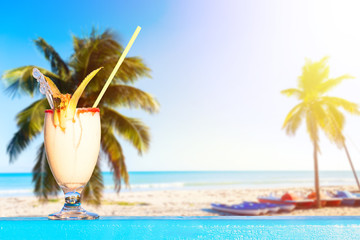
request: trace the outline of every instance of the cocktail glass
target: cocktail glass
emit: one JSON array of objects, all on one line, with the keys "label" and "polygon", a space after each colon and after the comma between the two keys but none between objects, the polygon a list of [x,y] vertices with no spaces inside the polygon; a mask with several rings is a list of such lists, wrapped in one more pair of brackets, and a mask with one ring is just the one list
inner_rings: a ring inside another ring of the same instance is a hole
[{"label": "cocktail glass", "polygon": [[65,195],[65,203],[60,212],[54,213],[48,216],[49,219],[64,220],[97,219],[99,215],[85,211],[81,206],[81,194],[85,186],[89,180],[97,163],[100,147],[101,128],[100,125],[100,110],[97,108],[77,108],[74,118],[66,121],[66,129],[54,124],[54,110],[45,110],[44,133],[44,140],[47,157],[52,173]]}]

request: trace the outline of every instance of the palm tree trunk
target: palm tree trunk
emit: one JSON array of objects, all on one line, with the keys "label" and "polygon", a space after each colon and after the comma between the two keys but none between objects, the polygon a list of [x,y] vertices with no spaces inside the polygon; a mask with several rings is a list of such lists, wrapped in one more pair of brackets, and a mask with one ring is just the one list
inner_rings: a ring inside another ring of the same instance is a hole
[{"label": "palm tree trunk", "polygon": [[345,150],[346,154],[353,172],[357,185],[360,191],[360,186],[358,178],[354,167],[349,153],[347,147],[345,143],[345,140],[343,143],[343,146]]},{"label": "palm tree trunk", "polygon": [[315,183],[316,201],[316,207],[319,208],[321,207],[320,191],[319,182],[318,163],[317,153],[318,151],[317,147],[317,143],[314,139],[314,171]]}]

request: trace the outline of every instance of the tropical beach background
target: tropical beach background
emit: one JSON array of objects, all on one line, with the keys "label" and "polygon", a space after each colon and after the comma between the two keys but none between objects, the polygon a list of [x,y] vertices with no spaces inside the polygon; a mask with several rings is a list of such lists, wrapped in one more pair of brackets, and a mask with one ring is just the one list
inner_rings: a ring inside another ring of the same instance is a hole
[{"label": "tropical beach background", "polygon": [[[103,5],[95,2],[25,3],[20,7],[9,2],[3,6],[6,10],[0,16],[2,27],[0,38],[1,107],[0,130],[0,200],[2,207],[0,216],[45,216],[60,209],[64,200],[46,165],[46,159],[39,157],[42,149],[42,113],[46,105],[28,73],[30,68],[18,68],[24,66],[37,66],[53,73],[53,78],[59,82],[76,81],[89,71],[81,62],[89,62],[94,69],[106,61],[109,73],[137,25],[143,28],[130,52],[121,73],[116,77],[121,85],[108,95],[104,104],[100,108],[110,107],[116,111],[108,113],[123,124],[114,125],[109,119],[103,121],[107,131],[111,126],[116,134],[107,133],[102,144],[103,155],[86,195],[85,208],[103,215],[161,215],[172,216],[221,215],[210,209],[210,202],[235,204],[245,200],[253,201],[259,196],[290,191],[306,193],[314,191],[314,160],[318,162],[320,191],[359,190],[343,146],[346,146],[355,169],[360,169],[360,119],[358,115],[360,99],[360,31],[358,27],[360,4],[356,1],[230,1],[157,1],[153,3],[142,1],[131,3],[123,1],[110,1]],[[305,215],[358,215],[360,210],[351,206],[302,210],[282,214]],[[87,91],[96,94],[99,88],[94,84]],[[94,100],[90,97],[82,99],[84,103]],[[342,98],[338,99],[323,98],[328,96]]]}]

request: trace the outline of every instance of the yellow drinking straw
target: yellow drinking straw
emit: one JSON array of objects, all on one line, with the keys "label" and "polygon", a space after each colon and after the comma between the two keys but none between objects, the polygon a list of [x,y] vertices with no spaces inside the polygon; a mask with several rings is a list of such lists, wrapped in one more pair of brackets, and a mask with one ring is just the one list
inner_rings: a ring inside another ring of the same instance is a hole
[{"label": "yellow drinking straw", "polygon": [[93,108],[96,108],[105,92],[110,84],[116,73],[120,67],[130,49],[134,42],[142,27],[138,26],[137,27],[129,42],[126,47],[118,61],[115,67],[109,77],[102,90],[96,100],[94,104],[93,103]]}]

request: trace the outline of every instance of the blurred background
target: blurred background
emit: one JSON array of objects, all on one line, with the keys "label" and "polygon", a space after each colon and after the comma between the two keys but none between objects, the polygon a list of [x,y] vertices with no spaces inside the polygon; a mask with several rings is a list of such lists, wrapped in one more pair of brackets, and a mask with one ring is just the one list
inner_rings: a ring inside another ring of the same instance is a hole
[{"label": "blurred background", "polygon": [[[117,33],[121,44],[126,45],[137,25],[143,27],[128,56],[139,56],[150,69],[151,78],[141,77],[135,86],[153,95],[161,105],[159,113],[150,115],[141,111],[130,109],[118,110],[129,116],[139,118],[150,128],[151,138],[149,150],[141,156],[127,141],[119,138],[124,152],[133,190],[124,190],[136,194],[136,189],[152,189],[182,189],[185,185],[192,189],[204,191],[203,185],[225,189],[313,186],[313,147],[303,122],[295,137],[288,137],[281,127],[287,114],[298,101],[279,94],[283,89],[296,87],[306,59],[317,61],[329,55],[330,78],[349,73],[356,78],[347,80],[328,93],[360,104],[360,29],[357,25],[360,21],[360,3],[356,1],[287,1],[271,0],[239,1],[235,0],[215,1],[142,1],[108,1],[101,3],[94,1],[84,1],[53,3],[42,1],[17,4],[9,2],[3,4],[0,16],[0,73],[23,65],[34,65],[49,69],[49,63],[37,49],[33,41],[41,36],[55,49],[64,60],[69,60],[73,51],[72,36],[84,37],[89,35],[94,26],[100,33],[109,28]],[[7,146],[17,129],[15,115],[41,96],[24,96],[11,98],[4,90],[7,86],[2,80],[0,99],[2,112],[0,120],[0,173],[28,173],[21,191],[32,192],[31,174],[37,150],[44,138],[41,134],[21,153],[13,164],[9,164],[9,156],[6,151]],[[324,185],[356,185],[345,152],[334,145],[321,132],[320,143],[319,167]],[[358,116],[347,115],[343,132],[346,137],[355,168],[360,170],[360,125]],[[111,173],[104,174],[106,192],[111,193],[113,187]],[[2,197],[18,195],[20,190],[13,192],[3,187]],[[110,171],[107,161],[102,161],[102,169],[105,173]],[[167,176],[156,175],[152,178],[145,174],[160,171]],[[180,171],[184,174],[174,178],[173,171]],[[219,175],[219,180],[215,185],[214,180]],[[270,179],[274,179],[272,184],[266,183]],[[8,184],[9,180],[4,181],[3,186]]]}]

